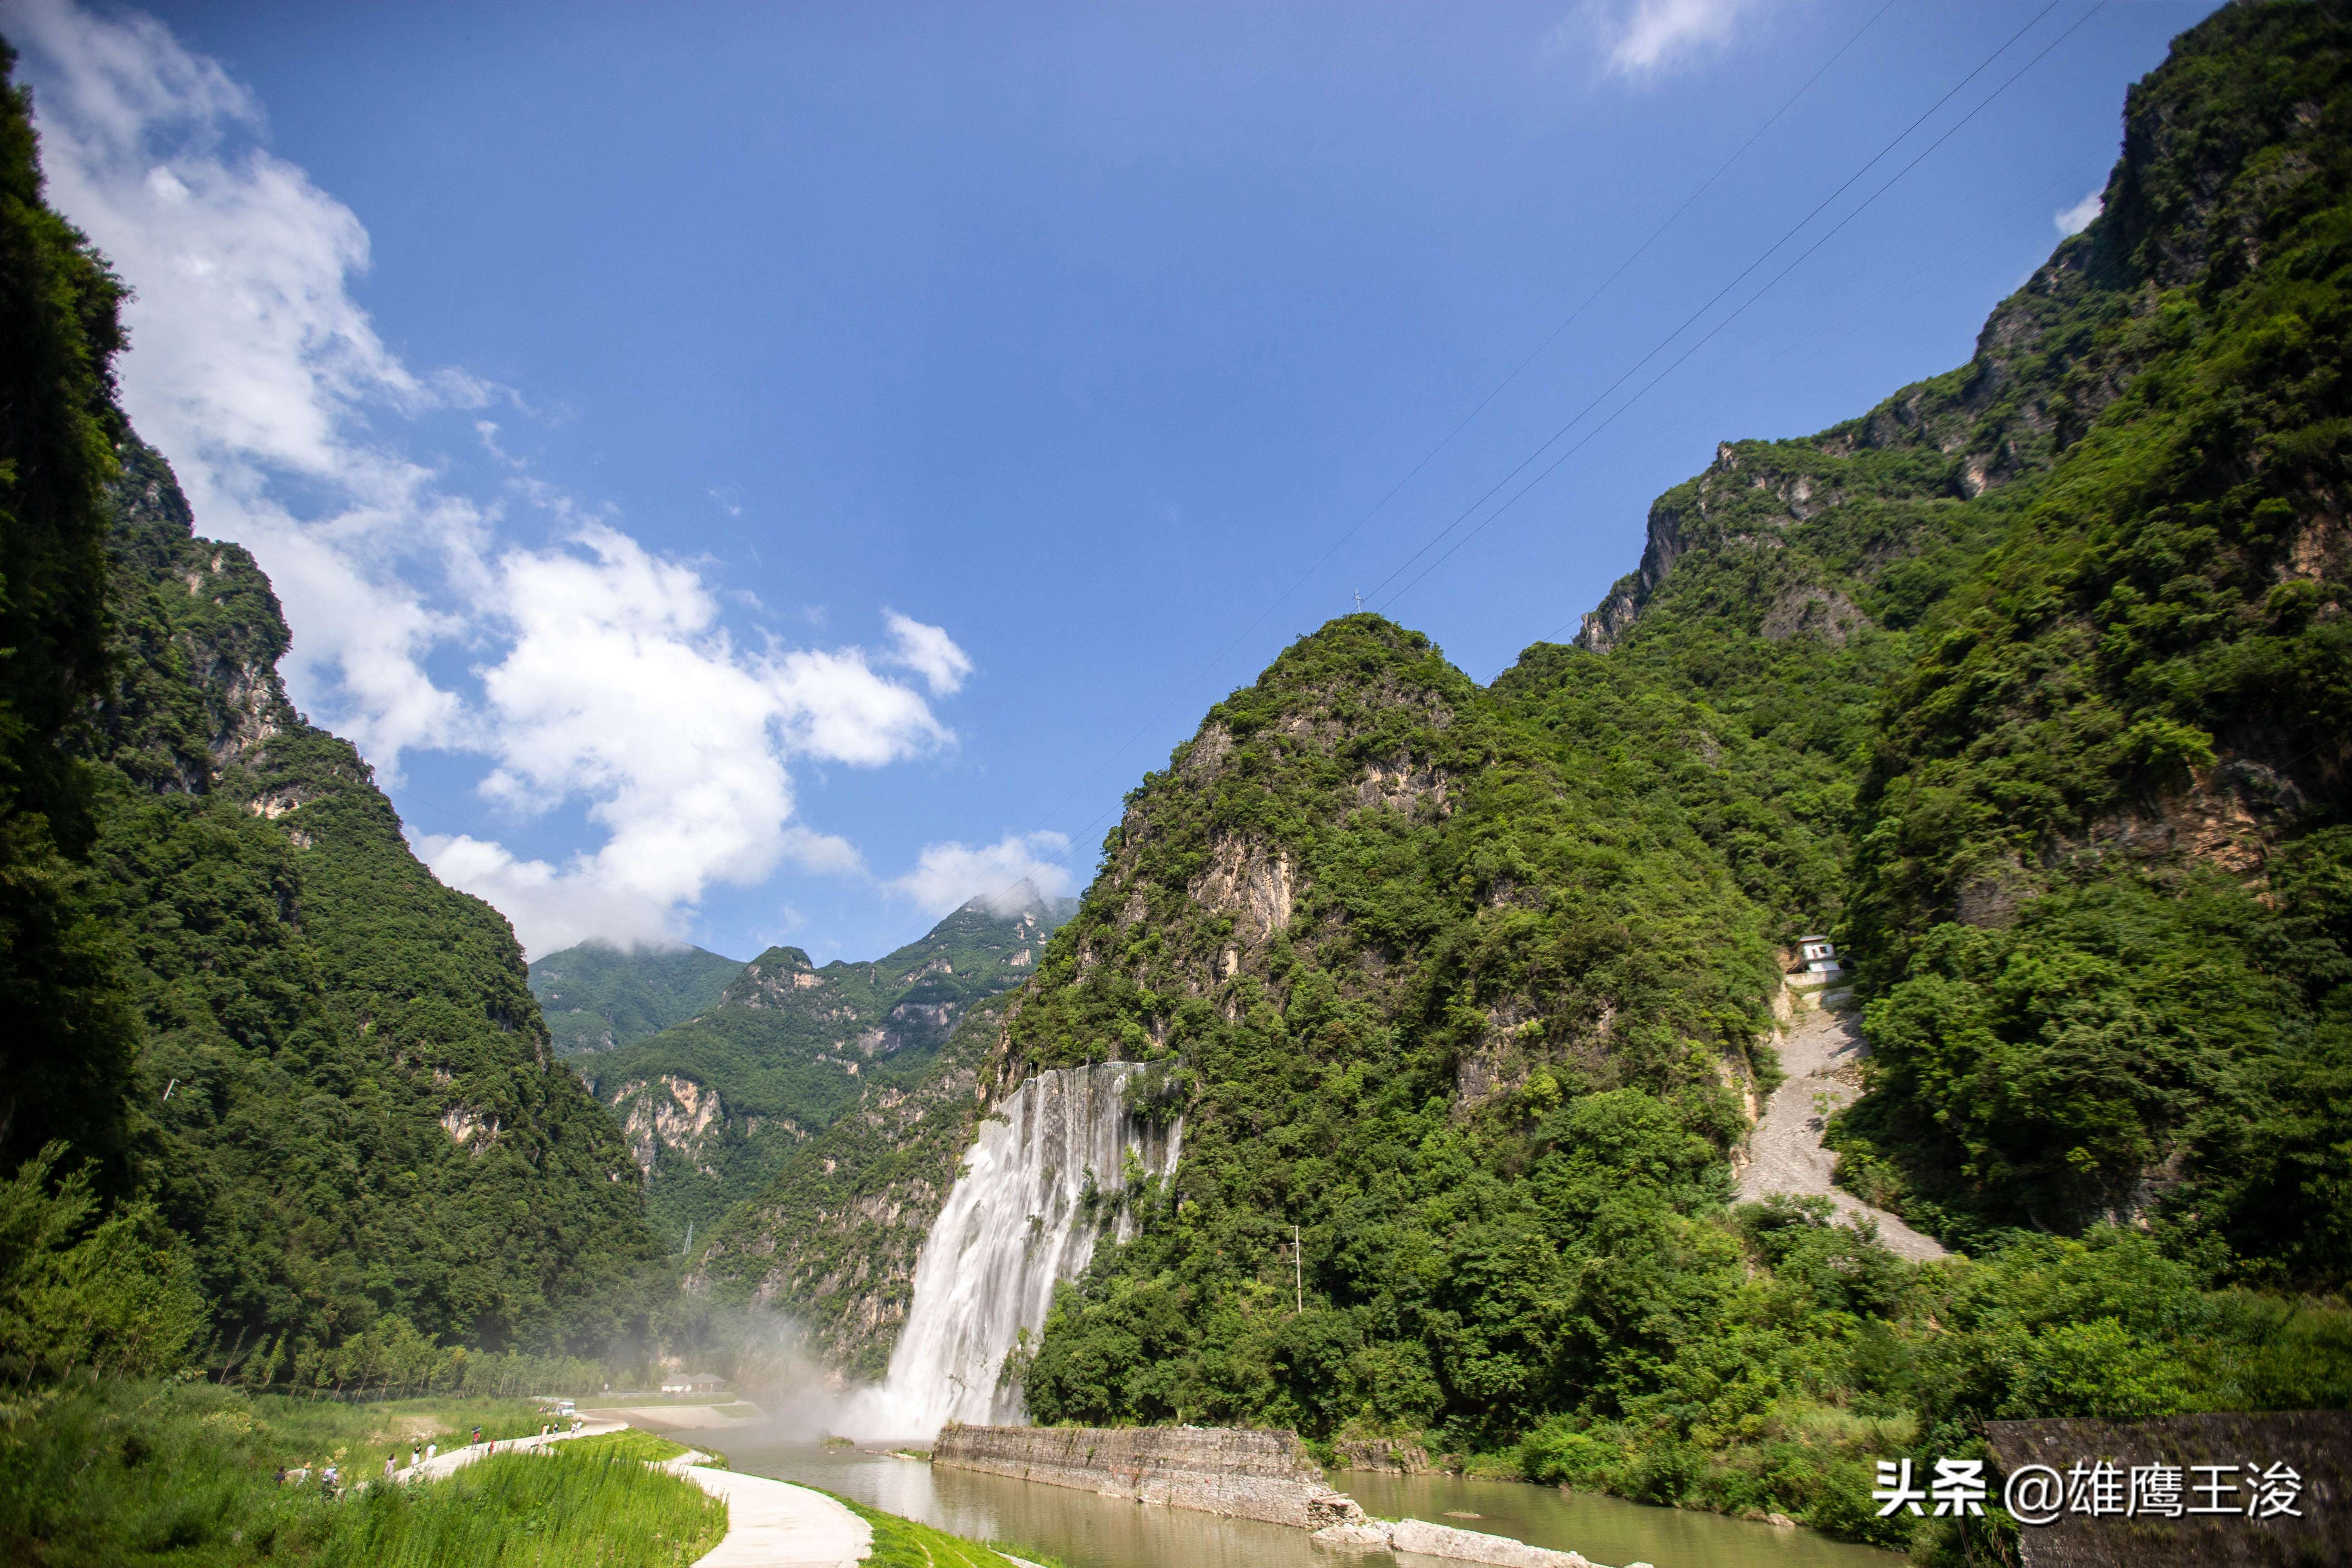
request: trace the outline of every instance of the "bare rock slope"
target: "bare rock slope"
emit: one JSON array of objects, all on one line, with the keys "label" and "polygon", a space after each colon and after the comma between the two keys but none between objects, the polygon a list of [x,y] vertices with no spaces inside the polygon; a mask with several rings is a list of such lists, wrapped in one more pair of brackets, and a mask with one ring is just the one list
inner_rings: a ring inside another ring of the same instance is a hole
[{"label": "bare rock slope", "polygon": [[1778,1194],[1830,1196],[1840,1213],[1853,1222],[1875,1221],[1881,1241],[1903,1258],[1923,1260],[1947,1256],[1947,1248],[1885,1211],[1873,1207],[1832,1184],[1835,1157],[1821,1144],[1828,1118],[1859,1096],[1859,1065],[1868,1050],[1853,1013],[1801,1002],[1779,1051],[1787,1078],[1772,1094],[1749,1138],[1750,1162],[1742,1173],[1738,1195],[1748,1201]]}]

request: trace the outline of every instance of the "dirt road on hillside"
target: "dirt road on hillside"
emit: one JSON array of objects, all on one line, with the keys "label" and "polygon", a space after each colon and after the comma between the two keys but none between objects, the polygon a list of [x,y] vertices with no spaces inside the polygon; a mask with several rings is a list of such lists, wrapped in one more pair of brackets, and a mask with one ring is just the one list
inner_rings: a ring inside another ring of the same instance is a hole
[{"label": "dirt road on hillside", "polygon": [[1947,1248],[1888,1213],[1867,1205],[1831,1183],[1836,1158],[1821,1142],[1827,1118],[1859,1095],[1859,1063],[1867,1051],[1855,1015],[1825,1009],[1801,998],[1791,1028],[1778,1047],[1786,1079],[1772,1095],[1750,1137],[1751,1163],[1741,1176],[1739,1196],[1751,1201],[1774,1194],[1830,1195],[1841,1214],[1855,1221],[1866,1217],[1877,1221],[1881,1241],[1897,1255],[1918,1261],[1947,1256]]}]

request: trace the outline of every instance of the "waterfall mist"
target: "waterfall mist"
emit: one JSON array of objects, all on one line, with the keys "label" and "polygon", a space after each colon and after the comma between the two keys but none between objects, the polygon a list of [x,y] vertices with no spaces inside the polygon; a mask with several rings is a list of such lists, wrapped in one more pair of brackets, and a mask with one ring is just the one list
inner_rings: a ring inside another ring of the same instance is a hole
[{"label": "waterfall mist", "polygon": [[960,1177],[918,1256],[910,1310],[882,1384],[852,1397],[840,1415],[844,1431],[862,1440],[931,1437],[946,1422],[1005,1423],[1024,1420],[1021,1390],[999,1379],[1020,1334],[1041,1331],[1057,1283],[1083,1270],[1104,1231],[1123,1241],[1133,1230],[1129,1183],[1173,1172],[1181,1126],[1152,1127],[1128,1110],[1125,1088],[1139,1064],[1113,1063],[1040,1073],[1024,1082],[982,1125]]}]

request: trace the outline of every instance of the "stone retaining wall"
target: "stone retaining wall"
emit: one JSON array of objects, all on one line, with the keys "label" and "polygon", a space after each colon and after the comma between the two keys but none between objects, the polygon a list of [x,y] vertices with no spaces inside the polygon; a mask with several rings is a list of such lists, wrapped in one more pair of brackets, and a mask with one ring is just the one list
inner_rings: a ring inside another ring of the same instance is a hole
[{"label": "stone retaining wall", "polygon": [[1360,1506],[1325,1485],[1320,1468],[1294,1433],[1272,1430],[977,1426],[952,1423],[941,1431],[932,1448],[933,1463],[1154,1503],[1314,1530],[1365,1520]]}]

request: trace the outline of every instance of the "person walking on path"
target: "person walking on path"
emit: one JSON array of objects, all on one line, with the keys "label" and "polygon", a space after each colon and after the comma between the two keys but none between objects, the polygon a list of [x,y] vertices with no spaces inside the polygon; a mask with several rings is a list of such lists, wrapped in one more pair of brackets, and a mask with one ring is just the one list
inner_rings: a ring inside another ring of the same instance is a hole
[{"label": "person walking on path", "polygon": [[384,1463],[383,1471],[383,1479],[388,1482],[394,1479],[397,1468],[395,1455],[388,1454]]}]

